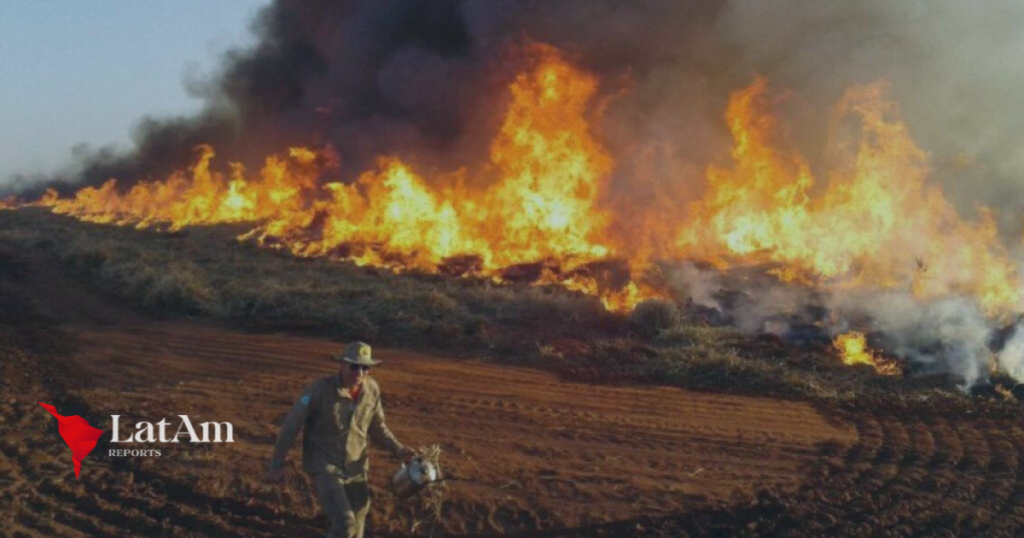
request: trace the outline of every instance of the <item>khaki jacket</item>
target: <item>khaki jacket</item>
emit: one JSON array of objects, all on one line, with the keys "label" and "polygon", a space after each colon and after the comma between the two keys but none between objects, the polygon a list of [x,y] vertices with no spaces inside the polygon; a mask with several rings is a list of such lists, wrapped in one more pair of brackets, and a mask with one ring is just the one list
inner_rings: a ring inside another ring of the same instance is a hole
[{"label": "khaki jacket", "polygon": [[285,457],[300,429],[305,427],[303,442],[303,470],[309,474],[329,473],[342,476],[351,481],[365,481],[369,467],[367,438],[393,452],[397,452],[403,447],[386,426],[379,386],[372,378],[365,378],[358,399],[354,402],[341,385],[338,374],[334,374],[315,381],[304,390],[285,418],[276,443],[270,466],[271,471],[284,465]]}]

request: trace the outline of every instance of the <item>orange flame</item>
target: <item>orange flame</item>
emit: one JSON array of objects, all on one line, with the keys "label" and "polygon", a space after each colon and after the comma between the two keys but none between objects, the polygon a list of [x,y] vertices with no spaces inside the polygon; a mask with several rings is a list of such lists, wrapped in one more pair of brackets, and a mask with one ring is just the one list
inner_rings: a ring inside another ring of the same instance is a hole
[{"label": "orange flame", "polygon": [[893,103],[884,100],[884,84],[852,88],[838,106],[833,128],[838,138],[842,121],[853,119],[861,137],[851,148],[839,146],[833,157],[833,173],[821,196],[811,196],[816,182],[804,157],[780,150],[775,118],[768,114],[765,79],[758,78],[750,87],[733,95],[726,117],[734,138],[733,166],[708,170],[709,191],[704,198],[690,206],[690,220],[677,237],[677,245],[691,256],[702,258],[724,267],[734,264],[770,262],[782,265],[778,273],[781,278],[841,287],[862,286],[909,289],[921,300],[956,295],[974,296],[991,316],[1005,315],[1024,306],[1016,267],[996,238],[996,223],[987,210],[981,210],[982,218],[974,223],[963,220],[937,187],[928,185],[927,155],[914,144]]},{"label": "orange flame", "polygon": [[270,157],[257,178],[247,177],[244,168],[234,164],[229,178],[210,170],[214,149],[200,145],[198,161],[188,173],[177,173],[163,181],[138,183],[125,193],[118,193],[116,180],[80,190],[72,200],[46,199],[54,211],[90,221],[147,227],[159,222],[170,223],[172,230],[199,224],[259,222],[258,228],[243,236],[305,256],[341,256],[363,264],[436,271],[450,259],[461,256],[475,259],[470,273],[503,281],[505,268],[520,264],[543,263],[557,266],[557,271],[544,271],[536,284],[555,284],[600,297],[609,309],[628,310],[644,298],[661,295],[652,287],[630,281],[615,287],[579,272],[586,264],[617,256],[607,235],[608,214],[596,204],[614,163],[592,136],[587,118],[587,107],[597,89],[597,80],[567,63],[557,49],[536,43],[529,48],[534,67],[516,77],[509,89],[511,100],[501,127],[490,149],[490,166],[485,190],[464,188],[461,173],[425,180],[408,165],[394,158],[381,158],[376,170],[368,171],[352,184],[329,183],[317,189],[316,179],[325,169],[317,154],[307,149],[293,148],[287,158]]},{"label": "orange flame", "polygon": [[197,146],[198,162],[186,173],[176,173],[163,181],[141,181],[124,194],[117,191],[117,181],[112,178],[99,187],[86,187],[77,192],[74,199],[58,199],[52,191],[39,202],[44,205],[51,205],[55,213],[66,214],[91,222],[135,225],[141,229],[157,223],[170,223],[172,231],[192,225],[259,221],[277,213],[297,210],[304,207],[303,196],[311,193],[315,187],[316,170],[310,163],[308,150],[293,149],[288,163],[277,157],[268,158],[258,180],[250,181],[244,178],[245,170],[239,165],[233,165],[231,177],[227,178],[209,168],[215,152],[211,146]]},{"label": "orange flame", "polygon": [[872,366],[876,372],[882,375],[893,376],[902,375],[903,370],[900,364],[894,361],[873,353],[867,346],[865,334],[857,332],[850,332],[837,336],[832,345],[840,354],[844,364],[851,365],[864,364]]},{"label": "orange flame", "polygon": [[596,88],[596,80],[566,63],[554,48],[535,44],[536,68],[517,77],[510,87],[512,101],[498,135],[491,147],[490,160],[497,178],[483,193],[466,189],[454,178],[439,178],[428,183],[405,164],[389,157],[381,160],[377,171],[368,172],[352,185],[333,183],[326,185],[332,200],[315,205],[324,218],[315,224],[309,216],[280,212],[265,223],[260,238],[287,244],[293,251],[305,255],[326,255],[342,245],[376,245],[362,255],[366,263],[387,264],[386,259],[400,259],[403,266],[413,265],[425,269],[435,268],[453,256],[468,255],[480,257],[482,274],[493,275],[509,265],[557,260],[565,270],[615,254],[601,239],[607,218],[595,205],[596,197],[611,168],[611,160],[590,134],[585,109]]}]

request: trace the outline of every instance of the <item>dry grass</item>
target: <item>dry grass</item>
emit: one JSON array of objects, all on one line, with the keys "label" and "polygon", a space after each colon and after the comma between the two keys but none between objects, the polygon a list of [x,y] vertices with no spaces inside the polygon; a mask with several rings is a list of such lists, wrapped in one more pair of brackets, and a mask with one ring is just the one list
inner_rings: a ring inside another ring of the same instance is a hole
[{"label": "dry grass", "polygon": [[421,493],[409,501],[410,517],[411,521],[409,533],[432,537],[439,526],[442,522],[444,503],[447,497],[448,491],[440,461],[442,454],[441,446],[437,444],[418,448],[418,455],[435,468],[441,481],[431,484]]}]

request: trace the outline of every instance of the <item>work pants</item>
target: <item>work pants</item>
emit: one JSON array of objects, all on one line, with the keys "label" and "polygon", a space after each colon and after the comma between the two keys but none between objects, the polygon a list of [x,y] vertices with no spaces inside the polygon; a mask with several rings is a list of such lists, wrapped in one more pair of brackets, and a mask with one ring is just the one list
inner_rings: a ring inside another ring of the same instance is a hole
[{"label": "work pants", "polygon": [[326,473],[314,475],[316,494],[322,510],[331,521],[332,525],[326,537],[331,538],[362,538],[365,531],[365,523],[370,505],[369,489],[365,480],[346,484],[344,478]]}]

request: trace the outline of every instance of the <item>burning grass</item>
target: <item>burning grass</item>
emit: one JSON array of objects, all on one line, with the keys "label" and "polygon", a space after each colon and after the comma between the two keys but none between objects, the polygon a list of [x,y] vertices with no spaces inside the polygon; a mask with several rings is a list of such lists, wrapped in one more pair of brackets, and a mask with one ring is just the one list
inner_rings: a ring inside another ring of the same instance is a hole
[{"label": "burning grass", "polygon": [[870,367],[845,367],[829,343],[794,347],[771,335],[749,336],[734,328],[709,326],[697,313],[661,300],[640,306],[631,317],[606,311],[597,298],[557,287],[494,283],[488,280],[413,273],[403,274],[319,258],[301,258],[234,240],[237,230],[230,227],[200,227],[169,233],[142,231],[85,223],[37,210],[0,213],[0,243],[9,248],[35,250],[55,259],[84,282],[154,315],[198,317],[236,324],[255,330],[287,330],[321,334],[342,340],[363,339],[378,345],[411,347],[549,369],[575,379],[613,383],[653,383],[724,392],[780,395],[830,403],[855,401],[866,393],[893,394],[902,391],[954,391],[952,382],[945,378],[916,381],[878,376]]},{"label": "burning grass", "polygon": [[[615,154],[601,142],[601,82],[553,46],[525,43],[517,76],[511,78],[488,148],[447,173],[384,154],[354,181],[340,179],[338,157],[332,148],[297,148],[267,156],[259,172],[214,161],[214,148],[199,144],[195,164],[161,179],[117,178],[61,198],[55,190],[30,203],[86,221],[141,228],[163,227],[185,240],[171,257],[144,246],[125,249],[104,239],[58,248],[61,259],[102,280],[143,307],[216,317],[339,327],[342,336],[401,344],[498,349],[498,356],[523,355],[519,341],[552,341],[561,337],[589,342],[632,335],[649,340],[689,319],[738,326],[748,333],[770,333],[809,344],[841,336],[829,354],[843,354],[846,364],[869,364],[882,374],[900,374],[907,368],[958,375],[966,387],[986,382],[993,370],[1024,379],[1024,324],[1017,326],[1022,305],[1019,240],[1001,236],[995,213],[980,207],[976,219],[964,218],[933,181],[928,154],[916,144],[882,83],[850,87],[836,106],[821,152],[828,157],[817,167],[789,141],[775,91],[763,77],[731,93],[724,120],[733,141],[729,159],[706,163],[706,188],[699,198],[657,190],[666,207],[648,201],[625,201],[614,177],[641,185],[656,178],[618,168]],[[228,226],[248,250],[254,245],[313,261],[298,273],[280,262],[255,263],[214,252],[231,242],[192,226]],[[338,269],[324,260],[344,260],[376,270]],[[1003,333],[1003,345],[993,346],[993,335]],[[406,280],[380,272],[407,273]],[[600,307],[632,318],[602,313]]]},{"label": "burning grass", "polygon": [[[593,134],[588,118],[599,85],[596,78],[569,63],[558,49],[534,42],[526,47],[524,70],[509,83],[507,110],[488,152],[487,171],[480,177],[468,177],[465,169],[433,177],[394,157],[382,155],[375,169],[364,172],[355,182],[322,181],[337,172],[337,154],[293,146],[285,155],[269,157],[256,175],[233,163],[229,174],[218,172],[214,147],[200,144],[194,165],[163,180],[138,182],[127,188],[115,178],[98,187],[82,188],[73,199],[62,199],[52,190],[35,203],[87,221],[142,227],[165,225],[176,231],[194,225],[245,223],[244,237],[266,247],[288,251],[303,257],[347,258],[361,265],[429,273],[455,272],[498,281],[520,281],[526,276],[539,285],[558,285],[600,297],[606,308],[625,312],[644,299],[662,294],[640,278],[647,261],[618,254],[608,233],[610,213],[597,205],[612,168],[612,160]],[[625,277],[609,281],[592,276],[586,266],[613,258],[630,261],[622,269]]]},{"label": "burning grass", "polygon": [[[531,42],[523,46],[521,71],[509,81],[501,119],[486,152],[447,173],[426,171],[385,153],[353,182],[337,179],[338,157],[332,150],[295,147],[267,157],[259,172],[248,171],[239,163],[216,163],[214,147],[199,144],[194,165],[162,179],[115,178],[62,199],[54,189],[32,203],[88,221],[142,227],[165,225],[176,231],[192,225],[245,224],[244,236],[260,245],[308,257],[346,258],[362,265],[427,273],[452,273],[504,282],[526,280],[598,296],[607,309],[627,313],[644,300],[673,297],[654,266],[658,260],[698,260],[721,269],[773,263],[781,280],[805,283],[833,293],[879,289],[905,290],[920,303],[965,298],[993,321],[1015,314],[1023,302],[1013,242],[1000,237],[996,215],[982,207],[976,220],[965,219],[932,180],[928,154],[913,140],[883,82],[849,88],[835,107],[828,138],[819,149],[830,157],[820,172],[792,144],[774,103],[776,93],[762,77],[731,93],[724,120],[733,141],[729,161],[706,163],[706,193],[699,199],[685,199],[664,191],[657,198],[669,199],[669,213],[648,202],[621,205],[612,194],[616,158],[601,141],[599,81],[552,46]],[[622,263],[617,278],[604,278],[589,269],[612,260]],[[641,185],[651,178],[634,176],[629,180]]]}]

